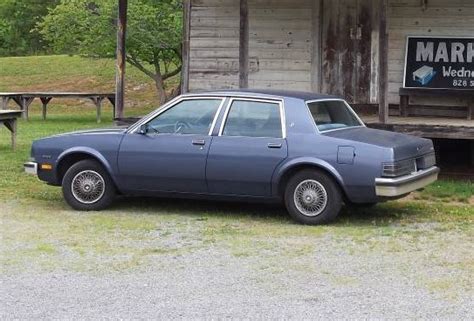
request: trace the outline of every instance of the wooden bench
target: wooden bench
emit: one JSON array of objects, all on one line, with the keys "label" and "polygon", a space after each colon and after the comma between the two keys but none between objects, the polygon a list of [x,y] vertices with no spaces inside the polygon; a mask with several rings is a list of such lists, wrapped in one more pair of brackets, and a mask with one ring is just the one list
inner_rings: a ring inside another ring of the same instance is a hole
[{"label": "wooden bench", "polygon": [[26,92],[6,93],[0,92],[0,95],[2,103],[2,109],[6,109],[10,100],[13,100],[20,108],[23,113],[23,118],[28,119],[29,117],[29,107],[35,98],[39,98],[42,103],[42,117],[45,121],[47,112],[47,104],[54,98],[65,98],[90,99],[96,107],[97,113],[97,122],[101,122],[101,115],[102,103],[105,99],[109,100],[112,105],[114,110],[113,114],[115,115],[115,93],[100,93],[78,92]]},{"label": "wooden bench", "polygon": [[471,121],[474,117],[474,90],[468,89],[465,90],[461,89],[439,89],[417,88],[400,88],[399,92],[400,98],[400,115],[403,117],[409,116],[408,115],[409,100],[411,96],[423,96],[446,97],[461,98],[467,100],[467,119]]},{"label": "wooden bench", "polygon": [[15,149],[16,145],[17,123],[17,119],[22,116],[22,112],[21,111],[13,110],[1,110],[0,113],[0,125],[4,124],[11,133],[11,140],[12,148]]}]

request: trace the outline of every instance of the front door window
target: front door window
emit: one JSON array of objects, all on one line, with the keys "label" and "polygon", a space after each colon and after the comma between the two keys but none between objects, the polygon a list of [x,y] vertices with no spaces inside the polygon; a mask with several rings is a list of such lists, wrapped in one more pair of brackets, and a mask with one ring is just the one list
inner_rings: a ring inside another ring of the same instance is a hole
[{"label": "front door window", "polygon": [[190,99],[182,101],[160,114],[148,123],[148,131],[151,133],[166,134],[184,134],[205,135],[209,135],[216,114],[223,100],[219,98],[220,99]]}]

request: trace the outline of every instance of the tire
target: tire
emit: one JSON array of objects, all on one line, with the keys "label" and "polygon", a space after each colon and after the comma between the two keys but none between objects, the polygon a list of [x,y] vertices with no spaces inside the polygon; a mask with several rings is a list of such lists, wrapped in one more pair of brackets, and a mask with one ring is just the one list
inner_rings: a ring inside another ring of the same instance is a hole
[{"label": "tire", "polygon": [[302,224],[311,225],[325,224],[335,220],[340,213],[343,201],[340,188],[330,176],[323,172],[318,170],[302,170],[289,179],[285,189],[285,204],[290,216],[297,222]]},{"label": "tire", "polygon": [[[97,211],[102,210],[111,205],[115,197],[116,191],[115,185],[107,171],[97,161],[88,159],[77,162],[68,169],[62,180],[62,189],[64,198],[69,205],[74,209],[80,211]],[[72,187],[74,182],[75,188]]]}]

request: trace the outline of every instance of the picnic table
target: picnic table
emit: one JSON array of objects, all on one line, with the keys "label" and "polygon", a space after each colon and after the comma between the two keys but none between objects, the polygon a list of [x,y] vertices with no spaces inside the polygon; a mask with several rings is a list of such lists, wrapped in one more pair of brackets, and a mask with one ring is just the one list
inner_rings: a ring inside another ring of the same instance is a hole
[{"label": "picnic table", "polygon": [[14,110],[0,110],[0,125],[4,124],[11,133],[11,140],[12,148],[15,149],[16,145],[17,123],[17,119],[22,116],[22,111]]},{"label": "picnic table", "polygon": [[65,98],[90,99],[96,107],[97,113],[97,122],[100,123],[101,119],[101,115],[102,103],[105,99],[109,100],[113,107],[113,113],[115,116],[115,94],[113,93],[78,92],[0,92],[0,96],[2,105],[2,109],[7,109],[10,101],[16,102],[23,114],[23,118],[29,120],[29,107],[34,100],[34,99],[39,98],[42,103],[42,117],[45,121],[47,112],[47,106],[53,98]]}]

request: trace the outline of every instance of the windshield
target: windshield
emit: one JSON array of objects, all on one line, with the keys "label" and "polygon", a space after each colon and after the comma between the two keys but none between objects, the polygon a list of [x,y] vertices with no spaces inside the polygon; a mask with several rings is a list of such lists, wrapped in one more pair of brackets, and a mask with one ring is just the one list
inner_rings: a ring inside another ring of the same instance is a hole
[{"label": "windshield", "polygon": [[330,100],[328,101],[317,101],[308,103],[309,109],[319,131],[322,132],[330,130],[361,126],[363,125],[358,119],[355,114],[343,100]]}]

